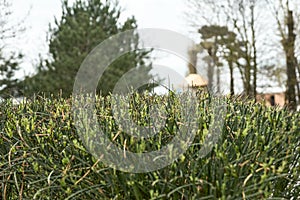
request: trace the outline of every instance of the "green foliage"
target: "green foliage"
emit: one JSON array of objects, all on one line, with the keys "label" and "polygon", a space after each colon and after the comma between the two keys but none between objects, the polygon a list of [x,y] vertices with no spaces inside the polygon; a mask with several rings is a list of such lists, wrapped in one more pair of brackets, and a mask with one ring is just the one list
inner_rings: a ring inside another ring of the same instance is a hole
[{"label": "green foliage", "polygon": [[[68,97],[72,94],[75,78],[79,68],[83,61],[92,50],[103,41],[111,36],[127,30],[137,29],[136,21],[133,17],[128,19],[123,23],[120,23],[120,10],[117,5],[113,5],[107,2],[103,4],[101,0],[91,0],[85,1],[77,0],[71,7],[67,1],[63,1],[63,8],[61,20],[55,20],[55,27],[50,29],[49,52],[52,58],[42,63],[38,67],[38,73],[32,77],[27,77],[23,83],[24,91],[24,96],[29,96],[35,93],[42,92],[48,94],[58,94],[61,90],[64,97]],[[149,52],[133,50],[138,46],[138,35],[136,34],[129,38],[124,38],[124,42],[132,52],[126,54],[118,59],[106,70],[99,83],[98,91],[101,91],[101,94],[106,95],[113,90],[114,86],[123,74],[132,69],[137,68],[141,68],[143,73],[139,74],[138,77],[143,77],[143,79],[149,80],[153,77],[149,73],[151,66],[145,64],[144,60]],[[112,48],[107,50],[108,55],[110,51],[123,51],[118,46],[111,43]],[[96,67],[93,71],[87,72],[87,75],[95,73]],[[98,55],[104,59],[105,55]]]},{"label": "green foliage", "polygon": [[0,53],[0,97],[5,99],[15,95],[18,91],[16,91],[17,87],[18,80],[15,76],[15,72],[20,69],[19,68],[20,60],[22,59],[22,55],[20,53],[18,56],[12,55],[8,58],[6,58],[1,54],[1,50]]},{"label": "green foliage", "polygon": [[[227,100],[227,114],[222,132],[222,136],[211,152],[203,158],[199,158],[199,151],[203,144],[203,139],[209,128],[212,115],[209,105],[212,97],[203,94],[198,101],[199,106],[198,131],[193,144],[186,153],[169,166],[153,172],[140,174],[133,174],[116,171],[105,166],[91,155],[82,144],[75,127],[71,110],[72,101],[61,98],[50,99],[42,97],[13,106],[11,101],[4,102],[0,109],[0,152],[1,156],[0,165],[0,189],[2,199],[151,199],[266,199],[270,198],[289,199],[296,199],[300,196],[299,183],[300,179],[299,174],[300,169],[299,160],[300,151],[299,136],[300,132],[299,113],[290,113],[283,109],[268,108],[258,104]],[[112,116],[111,96],[98,97],[96,101],[97,114],[99,122],[109,137],[118,145],[132,151],[140,152],[157,149],[171,140],[176,131],[176,122],[180,121],[178,96],[172,94],[164,96],[155,96],[132,94],[129,112],[134,120],[142,125],[146,125],[150,123],[147,117],[147,107],[151,104],[158,104],[162,110],[167,110],[166,123],[162,131],[148,141],[144,140],[135,140],[127,135],[119,132],[119,128]]]}]

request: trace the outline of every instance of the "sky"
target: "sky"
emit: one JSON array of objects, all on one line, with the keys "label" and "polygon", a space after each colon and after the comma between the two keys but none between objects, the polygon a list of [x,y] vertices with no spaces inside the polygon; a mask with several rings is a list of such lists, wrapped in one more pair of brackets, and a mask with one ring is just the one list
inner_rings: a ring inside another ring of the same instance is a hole
[{"label": "sky", "polygon": [[[19,77],[25,74],[31,74],[35,72],[33,66],[39,61],[39,55],[46,57],[48,52],[47,35],[49,24],[54,22],[54,18],[60,18],[61,14],[61,0],[12,0],[13,20],[20,21],[24,20],[25,32],[21,33],[19,37],[10,42],[10,48],[17,50],[21,50],[25,57],[22,65],[22,69],[18,74]],[[188,30],[187,21],[184,15],[185,7],[185,0],[119,0],[122,9],[121,20],[123,20],[133,15],[137,20],[138,28],[162,28],[174,31],[187,35],[189,34]],[[155,64],[163,65],[167,64],[183,75],[186,73],[186,63],[178,58],[170,55],[167,57],[162,53],[156,52],[156,55],[162,55],[156,62]]]}]

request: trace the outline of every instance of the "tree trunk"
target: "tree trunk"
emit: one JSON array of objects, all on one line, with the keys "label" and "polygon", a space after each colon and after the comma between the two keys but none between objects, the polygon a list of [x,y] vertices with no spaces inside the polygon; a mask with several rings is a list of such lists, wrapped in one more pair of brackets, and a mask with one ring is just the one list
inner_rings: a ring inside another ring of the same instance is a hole
[{"label": "tree trunk", "polygon": [[290,9],[288,12],[287,25],[288,31],[288,35],[287,40],[283,39],[283,44],[285,51],[286,57],[287,77],[287,85],[286,96],[286,100],[290,109],[295,110],[297,105],[296,102],[296,93],[295,89],[297,82],[296,73],[296,69],[295,46],[295,42],[296,36],[294,33],[294,26],[293,13]]},{"label": "tree trunk", "polygon": [[230,95],[233,96],[234,94],[234,83],[233,68],[233,62],[231,61],[227,64],[229,64],[230,74]]},{"label": "tree trunk", "polygon": [[[245,60],[246,58],[245,73],[245,84],[246,82],[245,89],[245,93],[248,97],[252,97],[251,82],[251,58],[248,52],[248,49],[246,53],[246,57]],[[247,49],[249,48],[247,47],[246,47]]]},{"label": "tree trunk", "polygon": [[252,5],[251,8],[251,29],[252,39],[253,57],[253,85],[252,83],[253,89],[253,97],[256,102],[257,91],[256,88],[257,90],[257,51],[256,42],[255,27],[254,9],[254,5]]},{"label": "tree trunk", "polygon": [[[299,81],[298,78],[296,83],[297,87],[298,99],[298,104],[300,100],[300,92]],[[300,65],[299,65],[297,60],[295,60],[297,68],[296,66],[296,70],[298,71],[298,76],[300,79]]]},{"label": "tree trunk", "polygon": [[188,64],[189,74],[196,74],[197,72],[197,56],[198,52],[196,50],[192,49],[190,49],[188,53],[189,55],[189,62]]},{"label": "tree trunk", "polygon": [[208,68],[207,70],[208,84],[208,88],[211,89],[212,89],[214,76],[214,67],[213,63],[211,59],[209,59],[210,57],[207,59]]},{"label": "tree trunk", "polygon": [[[217,84],[216,82],[217,86],[216,84],[217,88],[217,93],[220,94],[220,70],[218,64],[218,59],[217,55],[218,47],[218,39],[216,35],[214,39],[214,43],[213,54],[212,54],[214,69],[215,67],[217,71],[216,76],[217,74]],[[214,70],[213,73],[215,73]]]},{"label": "tree trunk", "polygon": [[221,92],[221,88],[220,85],[221,87],[220,77],[221,71],[220,73],[220,68],[221,67],[217,66],[217,94],[220,94]]},{"label": "tree trunk", "polygon": [[[211,89],[212,89],[213,85],[214,76],[215,62],[214,55],[213,55],[214,53],[211,47],[210,49],[209,47],[208,52],[209,56],[211,56],[207,59],[208,67],[207,73],[208,79],[208,88]],[[211,57],[212,59],[212,60],[210,59]]]}]

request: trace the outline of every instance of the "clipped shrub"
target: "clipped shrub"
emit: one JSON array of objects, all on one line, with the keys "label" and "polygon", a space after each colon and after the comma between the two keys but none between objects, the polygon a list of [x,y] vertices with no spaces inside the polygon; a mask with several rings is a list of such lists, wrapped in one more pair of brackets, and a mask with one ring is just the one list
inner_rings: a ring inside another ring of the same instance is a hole
[{"label": "clipped shrub", "polygon": [[[274,198],[297,199],[300,195],[300,167],[299,163],[300,143],[300,113],[291,113],[284,109],[274,108],[269,108],[250,102],[235,101],[227,99],[227,112],[221,137],[211,151],[204,157],[199,157],[199,152],[203,145],[203,138],[208,131],[213,114],[209,108],[212,96],[202,95],[199,99],[198,104],[199,118],[197,135],[187,152],[170,165],[162,169],[153,172],[136,174],[118,171],[106,166],[99,160],[92,156],[82,143],[74,125],[71,100],[65,99],[50,99],[39,97],[33,100],[14,105],[9,100],[2,103],[0,110],[0,189],[1,199],[170,199],[261,199]],[[150,104],[155,103],[167,112],[166,124],[162,130],[155,136],[146,140],[136,141],[126,134],[119,131],[111,110],[110,97],[98,97],[96,103],[98,120],[108,137],[121,147],[126,144],[127,150],[138,152],[149,151],[161,148],[162,145],[167,144],[177,131],[177,123],[180,119],[178,99],[181,97],[173,94],[166,96],[151,96],[134,94],[131,100],[129,112],[133,119],[142,125],[148,125],[147,109]]]}]

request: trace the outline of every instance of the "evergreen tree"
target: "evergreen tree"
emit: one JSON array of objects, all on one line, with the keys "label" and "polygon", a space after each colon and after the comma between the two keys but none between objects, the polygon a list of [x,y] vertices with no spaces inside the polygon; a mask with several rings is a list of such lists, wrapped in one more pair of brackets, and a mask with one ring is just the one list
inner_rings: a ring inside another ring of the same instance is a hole
[{"label": "evergreen tree", "polygon": [[15,72],[20,69],[19,68],[19,64],[22,57],[21,53],[17,56],[13,55],[7,58],[3,56],[0,51],[0,87],[1,85],[0,92],[0,96],[5,99],[14,96],[18,95],[17,92],[18,94],[17,88],[18,80],[15,76]]},{"label": "evergreen tree", "polygon": [[[136,21],[133,17],[126,20],[123,24],[119,23],[120,15],[120,8],[116,5],[112,5],[107,2],[103,3],[99,0],[90,0],[84,1],[78,0],[70,6],[67,0],[63,2],[62,16],[60,20],[55,19],[55,27],[50,29],[49,52],[52,58],[40,64],[38,72],[35,76],[26,78],[23,83],[24,87],[24,96],[31,95],[38,92],[46,92],[46,94],[57,94],[61,91],[63,96],[67,97],[72,94],[75,77],[82,62],[92,50],[103,41],[111,36],[127,30],[136,29],[137,27]],[[98,89],[104,96],[113,90],[114,86],[121,76],[128,71],[134,68],[139,68],[144,74],[140,76],[149,80],[153,77],[148,73],[151,69],[151,65],[146,65],[144,61],[147,57],[148,52],[135,50],[122,56],[113,62],[105,72],[100,81]],[[126,41],[132,50],[138,45],[138,35],[132,35],[134,36]]]},{"label": "evergreen tree", "polygon": [[[218,73],[217,76],[217,86],[220,87],[220,67],[223,66],[222,59],[227,62],[230,72],[230,94],[234,96],[234,66],[236,65],[240,71],[241,77],[243,81],[245,91],[247,91],[247,87],[251,87],[251,80],[247,78],[247,69],[250,68],[246,65],[242,65],[239,61],[239,59],[246,60],[246,56],[243,50],[244,46],[243,42],[239,41],[235,33],[231,31],[225,26],[212,25],[210,26],[204,26],[197,31],[201,34],[202,41],[203,40],[200,44],[206,49],[209,55],[212,59],[205,58],[209,65],[208,72],[209,82],[210,86],[212,83],[214,72],[214,67],[217,66]],[[211,65],[211,59],[214,65]]]}]

